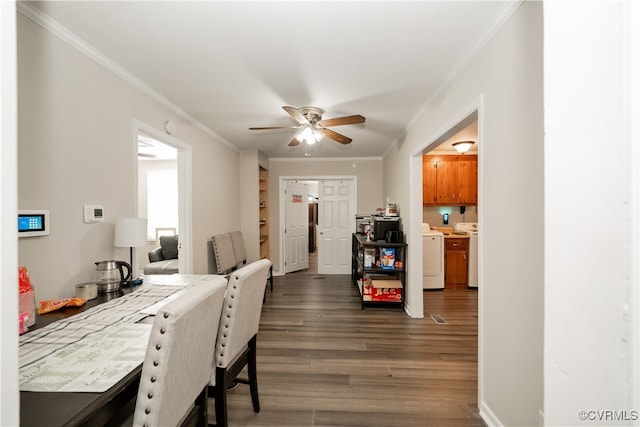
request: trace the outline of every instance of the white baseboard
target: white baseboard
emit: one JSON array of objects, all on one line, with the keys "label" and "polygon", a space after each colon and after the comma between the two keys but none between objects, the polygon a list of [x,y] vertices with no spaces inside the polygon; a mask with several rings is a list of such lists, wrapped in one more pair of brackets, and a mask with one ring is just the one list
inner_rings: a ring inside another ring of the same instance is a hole
[{"label": "white baseboard", "polygon": [[504,427],[504,426],[493,412],[486,404],[485,402],[481,402],[479,414],[488,427]]}]

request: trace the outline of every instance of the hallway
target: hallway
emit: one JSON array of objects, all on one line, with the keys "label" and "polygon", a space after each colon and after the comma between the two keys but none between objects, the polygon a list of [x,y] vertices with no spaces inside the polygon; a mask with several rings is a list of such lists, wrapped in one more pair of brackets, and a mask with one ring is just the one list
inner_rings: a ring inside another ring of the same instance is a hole
[{"label": "hallway", "polygon": [[[274,290],[267,292],[258,339],[258,379],[262,412],[253,414],[248,387],[242,386],[231,392],[228,398],[230,426],[364,426],[368,427],[413,426],[483,426],[477,407],[477,290],[424,292],[426,318],[414,320],[398,309],[372,308],[360,309],[359,296],[348,275],[317,275],[315,268],[275,278]],[[448,324],[436,324],[427,313],[438,313]],[[215,416],[210,403],[210,417]]]}]

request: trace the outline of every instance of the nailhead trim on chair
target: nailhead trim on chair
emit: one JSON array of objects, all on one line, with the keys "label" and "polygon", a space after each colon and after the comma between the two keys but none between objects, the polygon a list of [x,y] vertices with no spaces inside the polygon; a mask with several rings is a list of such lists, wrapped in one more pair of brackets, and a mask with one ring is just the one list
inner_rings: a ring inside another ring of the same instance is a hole
[{"label": "nailhead trim on chair", "polygon": [[220,277],[212,286],[196,286],[180,298],[168,304],[166,308],[160,310],[155,318],[145,356],[134,416],[133,425],[169,426],[178,425],[182,416],[197,412],[199,425],[208,412],[203,403],[206,398],[206,390],[202,389],[207,383],[211,371],[215,347],[215,335],[211,333],[211,329],[218,331],[226,288],[223,281]]},{"label": "nailhead trim on chair", "polygon": [[[235,293],[237,290],[237,284],[236,286],[235,284],[231,286],[231,292],[229,293],[229,297],[231,298],[235,298],[236,294]],[[226,312],[225,315],[227,320],[232,318],[232,316],[230,312]],[[220,344],[220,346],[223,350],[226,346],[226,344],[223,340]],[[227,306],[229,310],[233,310],[233,304],[228,304],[228,306]],[[229,328],[229,322],[227,321],[224,326],[226,330],[227,329]],[[221,358],[224,357],[224,351],[220,351],[219,355],[220,355]],[[223,338],[227,338],[227,334],[223,332]],[[238,279],[238,276],[235,276],[236,280]],[[219,362],[218,364],[220,366],[221,366]]]},{"label": "nailhead trim on chair", "polygon": [[[159,343],[155,345],[155,349],[159,352],[162,348],[162,345]],[[150,383],[156,383],[157,379],[155,375],[150,378]],[[153,392],[149,392],[147,395],[147,399],[151,400],[152,398],[153,400]],[[164,312],[162,317],[165,319],[169,319],[169,313],[165,312]],[[166,327],[165,329],[164,327],[160,329],[160,334],[162,335],[166,334]],[[145,408],[145,414],[148,415],[151,413],[151,408]],[[159,362],[158,360],[154,360],[153,365],[155,367],[159,366]],[[147,424],[144,425],[147,426]]]}]

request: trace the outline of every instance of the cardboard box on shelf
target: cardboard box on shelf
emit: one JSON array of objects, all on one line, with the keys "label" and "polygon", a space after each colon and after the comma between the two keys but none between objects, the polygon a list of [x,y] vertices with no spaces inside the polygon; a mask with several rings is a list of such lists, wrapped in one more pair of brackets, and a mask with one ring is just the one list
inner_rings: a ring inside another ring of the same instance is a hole
[{"label": "cardboard box on shelf", "polygon": [[363,302],[364,301],[372,301],[371,293],[372,291],[372,287],[370,283],[366,280],[359,280],[358,283],[362,297]]},{"label": "cardboard box on shelf", "polygon": [[402,282],[396,279],[392,279],[385,276],[376,276],[372,277],[368,277],[366,282],[363,286],[363,301],[382,301],[397,302],[402,300]]}]

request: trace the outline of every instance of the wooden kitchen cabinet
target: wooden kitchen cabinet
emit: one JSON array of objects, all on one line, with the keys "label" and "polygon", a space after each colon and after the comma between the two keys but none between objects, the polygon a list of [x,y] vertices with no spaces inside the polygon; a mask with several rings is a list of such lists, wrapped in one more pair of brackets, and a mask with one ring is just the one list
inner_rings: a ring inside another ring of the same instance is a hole
[{"label": "wooden kitchen cabinet", "polygon": [[457,182],[459,202],[462,205],[477,205],[477,156],[473,156],[473,158],[465,156],[461,156],[462,158],[456,162],[457,164]]},{"label": "wooden kitchen cabinet", "polygon": [[423,158],[423,205],[433,205],[437,204],[437,196],[436,192],[437,184],[437,173],[436,160],[432,159],[432,156],[425,156]]},{"label": "wooden kitchen cabinet", "polygon": [[445,289],[466,289],[468,282],[468,260],[469,238],[453,238],[447,237],[445,240]]},{"label": "wooden kitchen cabinet", "polygon": [[423,160],[423,206],[454,206],[477,205],[477,155],[452,155],[438,156],[424,155]]}]

